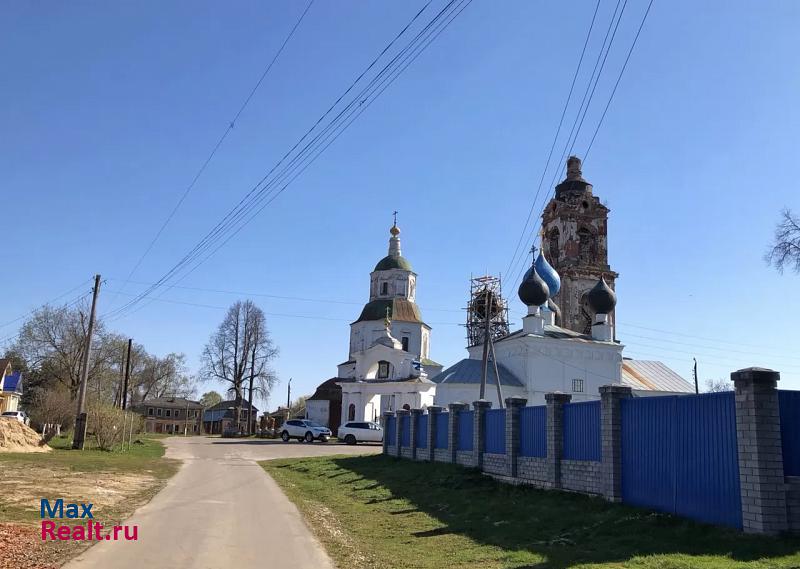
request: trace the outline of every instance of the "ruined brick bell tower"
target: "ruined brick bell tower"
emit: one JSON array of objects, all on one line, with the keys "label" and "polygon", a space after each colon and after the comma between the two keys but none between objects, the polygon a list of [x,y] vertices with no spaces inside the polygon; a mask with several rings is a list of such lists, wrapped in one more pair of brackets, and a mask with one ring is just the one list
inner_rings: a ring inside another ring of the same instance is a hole
[{"label": "ruined brick bell tower", "polygon": [[[554,299],[561,309],[561,326],[581,333],[590,334],[594,316],[587,299],[587,294],[602,276],[611,288],[615,289],[616,272],[612,271],[608,263],[607,236],[607,220],[609,211],[592,192],[592,185],[582,177],[581,160],[574,156],[568,158],[566,179],[556,186],[555,196],[547,205],[542,215],[542,247],[551,264],[561,276],[561,289]],[[611,322],[615,324],[615,315],[611,314]]]}]

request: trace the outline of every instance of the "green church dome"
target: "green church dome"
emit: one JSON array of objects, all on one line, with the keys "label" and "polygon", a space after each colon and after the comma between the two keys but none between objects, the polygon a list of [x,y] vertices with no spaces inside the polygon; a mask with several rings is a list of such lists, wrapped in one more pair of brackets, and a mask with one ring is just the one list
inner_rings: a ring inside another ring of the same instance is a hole
[{"label": "green church dome", "polygon": [[413,270],[409,261],[403,257],[398,255],[396,256],[388,255],[379,261],[375,267],[374,271],[379,271],[395,269],[400,269],[409,271]]}]

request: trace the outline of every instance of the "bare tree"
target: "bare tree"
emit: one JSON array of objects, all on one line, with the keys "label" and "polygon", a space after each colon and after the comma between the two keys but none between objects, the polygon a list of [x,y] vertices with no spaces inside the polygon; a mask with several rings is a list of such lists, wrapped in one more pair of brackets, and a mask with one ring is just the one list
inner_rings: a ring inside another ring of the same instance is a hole
[{"label": "bare tree", "polygon": [[229,385],[229,391],[235,395],[236,401],[235,423],[239,426],[243,397],[243,387],[246,380],[250,381],[251,391],[257,389],[267,396],[276,379],[269,367],[269,362],[279,353],[269,336],[263,311],[250,300],[236,302],[230,307],[224,319],[205,347],[201,357],[204,379],[220,381]]},{"label": "bare tree", "polygon": [[789,267],[793,272],[800,273],[800,218],[796,217],[787,207],[781,213],[781,217],[776,227],[774,237],[774,242],[770,249],[765,256],[765,260],[768,264],[772,265],[782,274],[785,267]]},{"label": "bare tree", "polygon": [[[22,325],[13,351],[25,360],[29,368],[62,384],[69,389],[71,399],[76,397],[80,381],[81,358],[86,338],[88,320],[88,311],[83,308],[57,307],[46,306],[39,309]],[[101,322],[97,322],[95,328],[98,339],[98,348],[92,351],[88,374],[90,385],[106,369],[108,352],[102,348],[105,332]]]},{"label": "bare tree", "polygon": [[710,379],[706,380],[704,392],[709,393],[732,391],[734,387],[730,381],[723,378],[719,378],[717,379]]}]

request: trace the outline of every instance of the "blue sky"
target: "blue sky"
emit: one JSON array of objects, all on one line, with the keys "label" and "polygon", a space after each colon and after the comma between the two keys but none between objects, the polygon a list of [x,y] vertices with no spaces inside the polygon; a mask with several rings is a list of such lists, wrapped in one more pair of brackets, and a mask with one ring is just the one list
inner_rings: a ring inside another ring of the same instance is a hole
[{"label": "blue sky", "polygon": [[[311,300],[256,296],[282,354],[274,364],[281,380],[268,405],[285,401],[285,381],[292,376],[294,394],[309,393],[346,358],[348,327],[368,297],[368,273],[385,253],[392,211],[398,209],[404,250],[419,275],[418,301],[433,329],[431,357],[447,365],[465,356],[464,314],[470,274],[505,272],[535,193],[596,2],[474,1],[408,70],[303,175],[235,239],[180,284],[186,287],[238,291]],[[583,172],[610,209],[609,262],[618,273],[618,336],[630,356],[663,360],[687,378],[696,355],[702,380],[752,364],[781,370],[783,387],[800,389],[800,356],[797,352],[798,275],[779,275],[762,261],[781,207],[800,208],[794,170],[798,160],[800,63],[796,30],[800,6],[793,2],[656,1]],[[0,10],[0,58],[4,79],[0,95],[0,189],[4,214],[3,255],[6,269],[0,304],[0,322],[9,321],[99,272],[108,279],[101,294],[101,313],[109,310],[113,297],[305,7],[306,2],[5,3]],[[132,280],[155,281],[232,207],[322,113],[424,3],[317,0],[199,182]],[[176,288],[110,326],[158,353],[185,352],[194,370],[205,342],[237,295]],[[647,3],[630,0],[574,151],[584,153]],[[603,0],[566,122],[570,126],[615,3]],[[507,285],[513,322],[517,327],[525,310]],[[137,293],[144,285],[130,283],[123,293]],[[11,325],[0,328],[0,338],[15,332]]]}]

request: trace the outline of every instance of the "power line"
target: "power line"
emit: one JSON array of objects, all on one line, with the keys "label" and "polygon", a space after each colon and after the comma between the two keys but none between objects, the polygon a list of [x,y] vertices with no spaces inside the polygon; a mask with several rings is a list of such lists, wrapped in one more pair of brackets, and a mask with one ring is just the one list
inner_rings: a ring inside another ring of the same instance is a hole
[{"label": "power line", "polygon": [[[227,137],[234,128],[236,122],[244,111],[270,71],[310,9],[315,0],[310,0],[306,7],[261,75],[247,96],[213,148],[171,211],[130,272],[120,291],[124,290],[128,283],[152,249],[187,197]],[[117,292],[111,300],[112,306],[116,298]]]},{"label": "power line", "polygon": [[44,306],[52,304],[64,297],[69,295],[80,288],[86,285],[91,279],[86,279],[79,284],[65,292],[50,300],[43,303],[39,306],[16,318],[0,324],[0,328],[7,326],[24,319],[31,315]]},{"label": "power line", "polygon": [[512,265],[516,259],[521,244],[524,239],[534,211],[542,186],[547,171],[553,154],[574,89],[582,64],[586,50],[594,25],[600,4],[600,0],[598,0],[596,4],[590,24],[571,83],[568,93],[552,143],[536,191],[535,195],[524,226],[505,274],[510,274]]},{"label": "power line", "polygon": [[[239,223],[236,233],[254,217],[243,219],[247,214],[260,206],[255,215],[270,203],[281,192],[332,143],[335,138],[308,160],[308,155],[315,151],[330,138],[328,131],[339,129],[336,138],[362,113],[366,103],[374,101],[399,75],[471,2],[462,0],[458,3],[451,0],[370,82],[320,133],[299,152],[269,184],[261,187],[268,178],[317,127],[338,103],[334,104],[279,161],[201,241],[151,287],[123,306],[109,314],[118,314],[129,309],[166,283],[185,267],[194,261]],[[411,25],[420,16],[425,6],[370,65],[370,68]],[[265,205],[264,201],[281,180],[294,175]],[[396,62],[408,52],[412,54],[399,64],[411,58],[406,65],[398,70]],[[339,101],[352,89],[366,71],[339,97]],[[342,127],[340,120],[351,116],[357,112],[356,116]],[[292,169],[296,170],[302,166],[301,171],[294,173]],[[385,84],[382,89],[380,81]],[[348,110],[350,115],[344,116]],[[197,264],[205,261],[207,257]]]},{"label": "power line", "polygon": [[[554,174],[549,187],[554,186],[560,170],[560,165],[564,163],[565,156],[571,151],[573,136],[576,140],[581,129],[586,112],[590,104],[604,67],[615,37],[617,29],[628,0],[622,5],[622,12],[619,8],[622,0],[618,0],[610,20],[582,98],[560,156],[560,160],[556,162]],[[513,281],[515,288],[526,268],[524,263],[519,263],[526,258],[523,254],[513,266],[509,273],[516,271]],[[545,203],[537,209],[538,194],[532,205],[533,210],[543,209],[550,192],[545,195]],[[526,242],[532,245],[535,241],[536,233],[534,232],[532,238]],[[531,247],[527,246],[523,251]]]},{"label": "power line", "polygon": [[621,80],[627,66],[628,62],[635,47],[640,34],[652,6],[654,0],[650,0],[633,42],[629,50],[616,82],[592,137],[583,158],[584,164],[587,159],[598,132],[601,126]]},{"label": "power line", "polygon": [[679,341],[662,338],[656,338],[649,336],[644,336],[625,332],[624,337],[630,337],[667,343],[691,347],[694,348],[709,349],[719,351],[723,351],[726,353],[734,353],[755,356],[774,358],[782,358],[796,360],[800,360],[800,357],[794,356],[772,354],[768,354],[757,352],[751,352],[733,349],[726,347],[718,347]]},{"label": "power line", "polygon": [[[92,294],[92,291],[88,291],[69,301],[58,308],[65,309],[70,308],[78,304],[83,300]],[[33,315],[36,311],[40,310],[46,306],[52,304],[52,301],[42,305],[25,315],[15,320],[19,320],[28,316]],[[3,344],[18,335],[18,331],[0,339],[0,344]],[[82,283],[82,286],[87,283]]]}]

